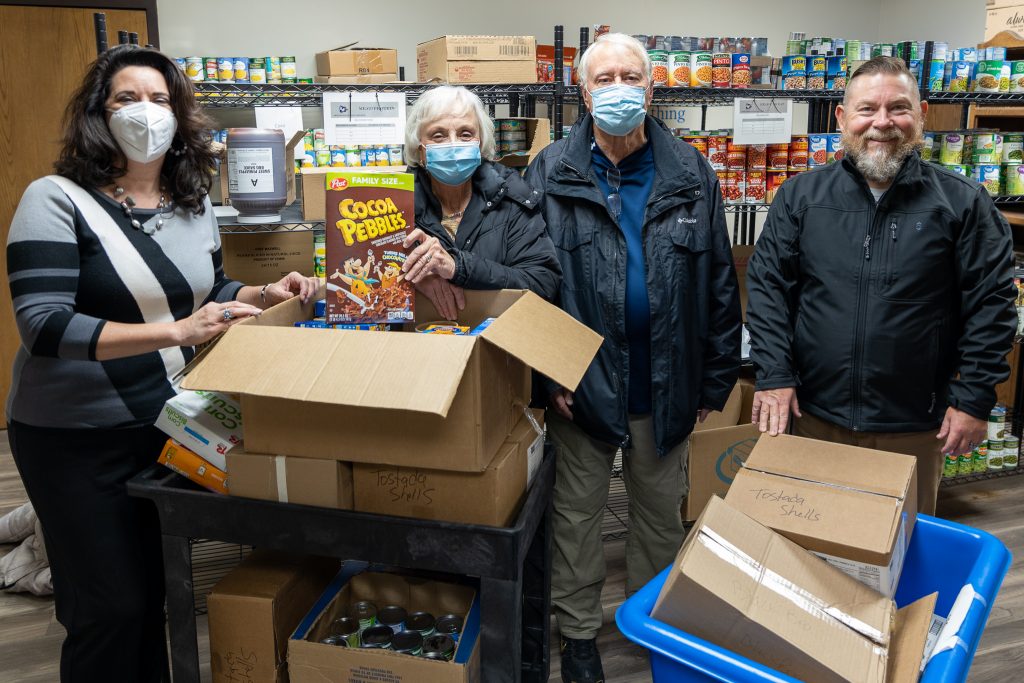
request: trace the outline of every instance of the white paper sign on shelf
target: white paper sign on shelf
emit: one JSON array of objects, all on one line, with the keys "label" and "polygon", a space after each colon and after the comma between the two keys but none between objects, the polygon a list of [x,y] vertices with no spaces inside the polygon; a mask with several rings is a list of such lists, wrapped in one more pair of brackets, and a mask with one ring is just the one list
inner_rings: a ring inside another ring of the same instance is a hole
[{"label": "white paper sign on shelf", "polygon": [[406,106],[405,95],[401,93],[351,92],[329,92],[323,94],[323,115],[326,144],[333,145],[387,144],[392,145],[403,144],[406,119]]},{"label": "white paper sign on shelf", "polygon": [[[303,124],[301,107],[264,107],[256,106],[255,111],[257,128],[274,129],[282,129],[286,143],[300,130],[306,130]],[[294,158],[301,159],[304,155],[303,145],[296,145],[294,152]]]},{"label": "white paper sign on shelf", "polygon": [[793,117],[793,103],[792,99],[736,98],[734,102],[734,142],[738,145],[761,144],[775,144],[788,143],[792,137]]}]

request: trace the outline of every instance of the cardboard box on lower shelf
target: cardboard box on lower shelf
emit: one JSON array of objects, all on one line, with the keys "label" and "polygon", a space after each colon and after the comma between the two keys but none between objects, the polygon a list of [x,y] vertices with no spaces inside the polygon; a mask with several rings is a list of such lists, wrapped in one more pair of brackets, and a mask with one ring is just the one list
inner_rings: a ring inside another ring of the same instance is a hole
[{"label": "cardboard box on lower shelf", "polygon": [[545,118],[526,118],[521,120],[525,121],[527,149],[517,152],[506,152],[497,160],[504,165],[516,168],[527,167],[551,141],[551,132],[550,121]]},{"label": "cardboard box on lower shelf", "polygon": [[917,473],[915,457],[785,435],[763,437],[757,442],[726,495],[726,501],[735,508],[821,557],[845,573],[889,597],[894,596],[916,518]]},{"label": "cardboard box on lower shelf", "polygon": [[353,509],[353,495],[352,464],[343,462],[290,456],[276,456],[236,451],[229,454],[227,461],[227,470],[229,494],[233,496],[338,509]]},{"label": "cardboard box on lower shelf", "polygon": [[[519,420],[530,399],[530,367],[572,390],[577,386],[601,343],[602,337],[529,291],[465,291],[466,305],[457,322],[474,328],[486,318],[495,318],[479,336],[467,336],[297,328],[294,322],[313,318],[314,301],[304,304],[296,297],[232,326],[185,377],[184,388],[228,391],[241,394],[246,449],[255,452],[468,472],[484,471]],[[416,324],[442,319],[425,296],[416,298]]]},{"label": "cardboard box on lower shelf", "polygon": [[208,609],[211,667],[214,683],[233,683],[240,681],[287,683],[288,679],[285,663],[289,636],[338,571],[338,560],[304,556],[292,556],[265,550],[256,550],[252,555],[215,585],[207,599]]},{"label": "cardboard box on lower shelf", "polygon": [[892,600],[861,584],[716,497],[711,499],[678,555],[650,616],[656,619],[801,680],[822,683],[909,683],[916,681],[935,600],[934,594],[898,613]]},{"label": "cardboard box on lower shelf", "polygon": [[[513,523],[543,457],[544,436],[527,417],[523,416],[490,465],[481,473],[449,472],[408,467],[357,464],[353,466],[356,511],[489,526],[507,526]],[[539,416],[542,424],[543,412],[536,411],[535,419]]]},{"label": "cardboard box on lower shelf", "polygon": [[754,386],[741,380],[736,384],[723,410],[711,413],[704,423],[698,423],[689,438],[688,463],[689,493],[683,505],[683,518],[687,520],[696,519],[712,496],[726,494],[736,474],[760,437],[759,427],[750,423]]},{"label": "cardboard box on lower shelf", "polygon": [[[481,680],[478,643],[480,626],[479,601],[472,587],[393,574],[365,572],[349,578],[344,569],[324,592],[314,608],[294,631],[289,644],[288,667],[292,683],[363,683],[369,681],[386,681],[390,683],[476,683]],[[348,608],[357,601],[370,601],[376,606],[397,605],[409,611],[426,611],[435,617],[450,614],[464,617],[464,624],[452,661],[436,661],[380,649],[345,648],[319,642],[329,635],[332,622],[348,613]]]}]

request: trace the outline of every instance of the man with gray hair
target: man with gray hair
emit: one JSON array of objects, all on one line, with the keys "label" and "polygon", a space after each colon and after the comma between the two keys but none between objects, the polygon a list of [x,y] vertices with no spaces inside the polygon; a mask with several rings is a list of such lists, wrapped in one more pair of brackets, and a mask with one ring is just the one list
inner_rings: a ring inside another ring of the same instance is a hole
[{"label": "man with gray hair", "polygon": [[552,600],[561,636],[563,682],[596,683],[604,678],[595,640],[602,623],[601,591],[605,576],[601,523],[615,452],[622,449],[623,475],[629,497],[629,537],[626,544],[627,592],[636,591],[672,562],[682,542],[681,501],[686,492],[686,441],[697,420],[723,407],[738,376],[740,341],[739,297],[720,188],[714,171],[693,147],[673,137],[661,122],[645,114],[652,97],[651,64],[642,45],[628,35],[603,35],[583,55],[578,66],[582,100],[589,113],[573,128],[568,137],[547,147],[529,168],[527,179],[544,193],[543,212],[564,275],[557,300],[564,310],[605,337],[603,345],[575,393],[550,383],[544,384],[549,434],[557,447],[553,524]]},{"label": "man with gray hair", "polygon": [[748,268],[748,319],[757,382],[752,419],[769,435],[785,432],[793,414],[793,434],[916,456],[918,467],[917,509],[934,515],[943,454],[963,454],[986,439],[986,419],[996,400],[995,386],[1008,376],[1007,356],[1015,330],[1012,240],[1008,226],[982,185],[918,157],[927,103],[921,102],[917,84],[902,60],[878,56],[855,71],[836,114],[847,156],[840,162],[795,177],[780,187]]}]

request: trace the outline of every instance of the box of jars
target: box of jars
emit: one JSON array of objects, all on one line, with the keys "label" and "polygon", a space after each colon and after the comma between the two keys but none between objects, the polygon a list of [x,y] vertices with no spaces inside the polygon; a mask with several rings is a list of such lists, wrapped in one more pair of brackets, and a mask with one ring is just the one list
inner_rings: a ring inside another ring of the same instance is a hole
[{"label": "box of jars", "polygon": [[480,680],[479,646],[480,614],[479,600],[473,587],[387,572],[356,572],[344,567],[293,633],[288,645],[289,680],[293,683],[320,683],[324,681],[377,680],[401,683],[467,683]]}]

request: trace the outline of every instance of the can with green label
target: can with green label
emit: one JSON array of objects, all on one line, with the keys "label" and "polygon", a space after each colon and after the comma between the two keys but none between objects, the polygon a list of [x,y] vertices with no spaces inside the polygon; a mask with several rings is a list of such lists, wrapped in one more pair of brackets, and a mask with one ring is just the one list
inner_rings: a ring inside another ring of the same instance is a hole
[{"label": "can with green label", "polygon": [[990,440],[988,458],[988,470],[1001,470],[1003,467],[1003,452],[1004,450],[1002,441],[992,442]]},{"label": "can with green label", "polygon": [[1003,61],[1000,60],[996,61],[980,61],[977,66],[974,91],[979,92],[985,92],[994,93],[1000,91],[1000,84],[1002,77],[1003,65]]},{"label": "can with green label", "polygon": [[1018,466],[1019,458],[1020,441],[1019,438],[1008,433],[1004,438],[1003,465],[1003,469],[1013,469]]},{"label": "can with green label", "polygon": [[1000,442],[1004,439],[1005,433],[1005,428],[1006,416],[1005,409],[1001,406],[996,406],[991,410],[988,418],[987,435],[989,442],[996,441]]},{"label": "can with green label", "polygon": [[1009,196],[1024,196],[1024,164],[1018,163],[1012,163],[1003,165],[1003,184],[1004,188],[1003,193]]},{"label": "can with green label", "polygon": [[958,476],[964,476],[969,475],[973,473],[973,455],[972,451],[969,451],[960,455],[958,461]]},{"label": "can with green label", "polygon": [[946,478],[952,478],[958,476],[959,470],[959,456],[954,454],[947,454],[944,456],[943,477]]},{"label": "can with green label", "polygon": [[1020,133],[1007,133],[1003,135],[1002,158],[1002,163],[1020,163],[1024,162],[1024,134]]},{"label": "can with green label", "polygon": [[974,473],[984,473],[988,468],[988,449],[987,444],[983,444],[974,448],[972,454],[972,468]]}]

